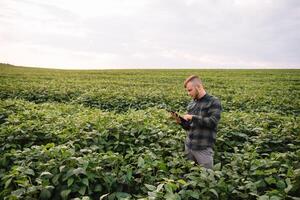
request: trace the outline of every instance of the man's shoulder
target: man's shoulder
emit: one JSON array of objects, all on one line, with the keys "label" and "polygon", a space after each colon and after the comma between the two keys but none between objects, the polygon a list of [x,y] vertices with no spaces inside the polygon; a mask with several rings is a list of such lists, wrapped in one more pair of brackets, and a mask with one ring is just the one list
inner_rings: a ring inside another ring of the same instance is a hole
[{"label": "man's shoulder", "polygon": [[222,110],[221,102],[219,98],[214,96],[210,95],[209,101],[208,101],[211,107]]},{"label": "man's shoulder", "polygon": [[220,102],[220,99],[217,97],[212,95],[208,95],[208,97],[209,101],[214,102]]},{"label": "man's shoulder", "polygon": [[212,95],[207,95],[207,97],[205,103],[206,106],[213,109],[219,109],[221,110],[222,108],[221,103],[219,99],[219,98],[216,97]]}]

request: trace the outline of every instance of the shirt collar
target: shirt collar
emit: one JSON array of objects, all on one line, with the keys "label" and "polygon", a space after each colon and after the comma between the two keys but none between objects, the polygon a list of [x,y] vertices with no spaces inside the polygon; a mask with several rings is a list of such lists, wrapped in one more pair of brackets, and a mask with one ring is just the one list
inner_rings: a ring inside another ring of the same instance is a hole
[{"label": "shirt collar", "polygon": [[205,95],[198,99],[194,99],[194,101],[201,101],[207,98],[208,97],[208,93],[205,94]]}]

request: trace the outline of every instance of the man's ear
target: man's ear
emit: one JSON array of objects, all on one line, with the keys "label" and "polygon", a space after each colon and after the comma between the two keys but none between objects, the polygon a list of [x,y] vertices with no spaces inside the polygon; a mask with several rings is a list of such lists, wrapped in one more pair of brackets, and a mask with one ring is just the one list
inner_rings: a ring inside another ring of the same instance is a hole
[{"label": "man's ear", "polygon": [[195,88],[198,92],[199,93],[200,93],[203,87],[202,85],[197,85],[199,86],[195,86]]}]

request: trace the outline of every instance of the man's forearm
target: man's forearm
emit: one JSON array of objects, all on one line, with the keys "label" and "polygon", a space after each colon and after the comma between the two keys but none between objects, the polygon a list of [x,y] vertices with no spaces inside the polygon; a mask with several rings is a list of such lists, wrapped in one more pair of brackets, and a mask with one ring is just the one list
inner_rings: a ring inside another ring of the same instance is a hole
[{"label": "man's forearm", "polygon": [[220,118],[220,116],[215,116],[205,117],[194,115],[193,116],[191,122],[195,125],[193,126],[206,127],[211,128],[215,128],[217,125]]}]

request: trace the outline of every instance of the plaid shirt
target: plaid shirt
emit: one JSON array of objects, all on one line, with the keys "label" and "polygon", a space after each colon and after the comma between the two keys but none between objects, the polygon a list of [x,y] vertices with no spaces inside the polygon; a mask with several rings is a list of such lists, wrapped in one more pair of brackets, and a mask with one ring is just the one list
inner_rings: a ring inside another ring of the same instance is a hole
[{"label": "plaid shirt", "polygon": [[187,123],[182,123],[181,125],[187,132],[187,137],[185,143],[188,148],[194,150],[199,150],[204,149],[208,147],[213,147],[216,139],[217,127],[219,121],[221,117],[221,113],[222,109],[221,104],[218,98],[217,98],[207,94],[200,99],[196,99],[190,102],[187,108],[188,114],[193,115],[192,120]]}]

